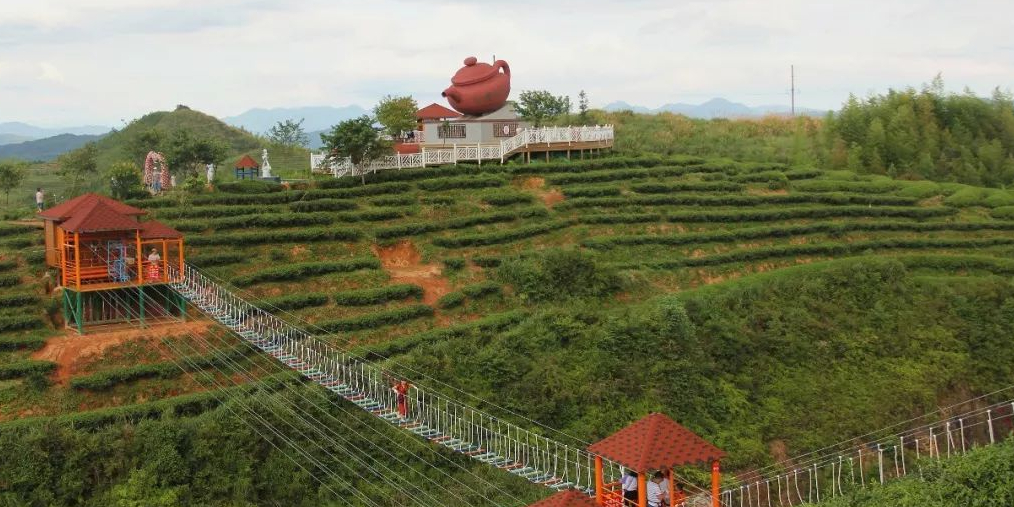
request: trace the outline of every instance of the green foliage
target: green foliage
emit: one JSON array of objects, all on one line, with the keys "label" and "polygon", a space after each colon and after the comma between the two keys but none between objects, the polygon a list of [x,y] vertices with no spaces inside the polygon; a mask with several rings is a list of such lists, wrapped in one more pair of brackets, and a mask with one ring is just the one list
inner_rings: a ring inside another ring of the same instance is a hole
[{"label": "green foliage", "polygon": [[412,284],[399,284],[375,288],[347,291],[336,293],[333,298],[337,305],[348,306],[365,306],[381,304],[393,301],[400,301],[408,298],[421,299],[423,295],[423,291],[422,287]]},{"label": "green foliage", "polygon": [[182,231],[199,231],[211,228],[217,230],[222,230],[253,227],[285,227],[332,224],[336,218],[333,214],[325,213],[266,213],[261,214],[234,216],[203,220],[177,222],[175,226]]},{"label": "green foliage", "polygon": [[26,176],[26,170],[27,164],[21,162],[15,161],[0,160],[0,190],[3,190],[5,194],[5,205],[10,205],[9,197],[10,191],[21,186]]},{"label": "green foliage", "polygon": [[363,257],[344,261],[291,263],[287,265],[264,269],[247,275],[236,277],[231,281],[238,286],[245,286],[272,281],[291,281],[319,275],[335,273],[343,273],[366,269],[380,269],[381,265],[379,260],[373,257]]},{"label": "green foliage", "polygon": [[376,345],[371,345],[364,348],[363,353],[370,359],[383,359],[398,354],[403,354],[422,344],[440,342],[471,337],[475,338],[501,332],[518,324],[528,316],[527,312],[518,310],[490,315],[474,321],[467,322],[395,339],[386,341]]},{"label": "green foliage", "polygon": [[181,128],[175,131],[165,139],[161,150],[165,157],[167,165],[170,171],[185,178],[199,173],[205,164],[219,164],[226,158],[228,151],[228,145],[216,138],[203,136],[188,129]]},{"label": "green foliage", "polygon": [[361,231],[353,229],[342,229],[329,228],[325,229],[314,229],[270,230],[259,232],[231,233],[217,233],[212,235],[193,236],[188,242],[193,246],[210,245],[248,245],[293,242],[338,241],[355,241],[362,236]]},{"label": "green foliage", "polygon": [[43,326],[42,320],[35,316],[21,313],[15,314],[5,313],[7,314],[0,314],[0,332],[14,331],[39,328]]},{"label": "green foliage", "polygon": [[437,306],[442,309],[448,309],[457,307],[462,305],[466,298],[465,294],[460,291],[455,291],[446,294],[438,299]]},{"label": "green foliage", "polygon": [[391,239],[401,237],[417,235],[444,230],[465,228],[480,225],[511,221],[523,218],[530,218],[547,216],[548,212],[543,208],[534,207],[511,211],[504,211],[460,217],[441,221],[435,221],[408,223],[381,228],[374,231],[374,236],[378,239]]},{"label": "green foliage", "polygon": [[514,204],[529,204],[535,199],[532,194],[521,192],[512,192],[499,190],[495,191],[485,192],[479,195],[480,201],[486,204],[494,206],[502,206]]},{"label": "green foliage", "polygon": [[615,196],[619,196],[621,192],[621,188],[614,186],[574,186],[570,187],[565,187],[561,190],[565,196],[569,198],[580,197],[592,197]]},{"label": "green foliage", "polygon": [[197,254],[199,255],[188,254],[186,258],[187,262],[199,267],[207,267],[227,265],[243,262],[249,259],[248,255],[237,252],[219,252],[221,253]]},{"label": "green foliage", "polygon": [[328,298],[326,294],[318,293],[299,293],[295,294],[266,298],[260,301],[259,305],[270,310],[292,310],[310,307],[322,306],[328,304]]},{"label": "green foliage", "polygon": [[217,184],[217,189],[223,192],[231,193],[250,194],[263,194],[283,191],[283,187],[279,184],[271,181],[249,180],[240,180],[236,181],[224,182]]},{"label": "green foliage", "polygon": [[343,211],[356,209],[357,205],[354,201],[337,199],[319,199],[315,200],[294,202],[288,205],[293,211],[301,213],[319,211]]},{"label": "green foliage", "polygon": [[267,134],[272,141],[277,144],[288,147],[306,147],[309,143],[309,138],[302,126],[305,119],[301,118],[298,122],[291,119],[280,121],[270,128]]},{"label": "green foliage", "polygon": [[[667,213],[664,218],[671,222],[714,222],[731,223],[745,221],[768,221],[804,218],[814,219],[836,217],[899,217],[923,219],[957,214],[957,209],[945,207],[908,207],[886,206],[826,206],[824,207],[785,207],[764,209],[717,211],[680,211]],[[600,216],[594,215],[584,215],[579,218],[584,223],[592,223]],[[631,218],[643,218],[644,214],[627,214]]]},{"label": "green foliage", "polygon": [[473,299],[502,294],[502,288],[499,284],[492,281],[484,281],[462,287],[461,292],[468,297]]},{"label": "green foliage", "polygon": [[384,311],[380,311],[349,318],[320,322],[316,326],[330,333],[370,329],[402,323],[420,318],[432,316],[434,312],[433,308],[427,305],[417,304]]},{"label": "green foliage", "polygon": [[488,268],[494,268],[500,265],[502,260],[500,257],[493,256],[489,256],[477,255],[478,256],[473,256],[471,260],[473,264],[479,267]]},{"label": "green foliage", "polygon": [[110,193],[113,198],[121,200],[133,198],[137,198],[148,197],[142,183],[142,174],[140,169],[131,162],[122,161],[114,164],[106,171],[106,175],[109,179],[110,183]]},{"label": "green foliage", "polygon": [[737,192],[743,189],[743,184],[726,181],[708,181],[698,182],[686,181],[688,182],[666,183],[647,183],[631,185],[630,189],[634,192],[644,194],[663,194],[675,192]]},{"label": "green foliage", "polygon": [[48,374],[56,368],[56,363],[49,361],[21,360],[12,362],[0,364],[0,380],[24,377],[36,373]]},{"label": "green foliage", "polygon": [[[842,192],[865,193],[888,193],[896,191],[906,186],[902,182],[893,180],[859,181],[815,180],[805,180],[792,183],[791,189],[803,192]],[[920,198],[923,196],[915,195],[906,195],[902,193],[905,197],[915,197]]]},{"label": "green foliage", "polygon": [[76,150],[61,155],[57,160],[60,175],[68,185],[70,194],[75,195],[82,193],[83,187],[87,181],[94,178],[98,173],[98,149],[96,143],[89,143]]},{"label": "green foliage", "polygon": [[399,138],[403,132],[415,130],[416,126],[416,112],[419,108],[415,100],[410,96],[399,96],[385,95],[373,109],[374,115],[379,123],[384,127],[385,133],[393,138]]},{"label": "green foliage", "polygon": [[588,297],[603,297],[617,291],[621,283],[618,276],[608,268],[600,265],[589,255],[576,250],[553,249],[542,251],[531,256],[505,259],[497,269],[496,275],[499,280],[512,286],[517,294],[524,299],[536,302]]},{"label": "green foliage", "polygon": [[34,228],[29,226],[24,225],[6,224],[0,224],[0,237],[3,237],[28,233],[38,231]]},{"label": "green foliage", "polygon": [[503,177],[492,175],[481,175],[470,177],[451,177],[419,181],[416,185],[421,189],[431,191],[439,191],[453,189],[467,189],[503,186],[507,180]]},{"label": "green foliage", "polygon": [[357,165],[373,160],[390,153],[392,149],[390,143],[383,140],[373,128],[373,119],[365,115],[360,117],[343,121],[332,127],[330,131],[320,134],[324,149],[329,161],[335,161],[347,157],[351,158],[352,162]]},{"label": "green foliage", "polygon": [[245,344],[229,349],[221,350],[205,356],[182,357],[172,361],[149,364],[142,364],[105,370],[97,373],[71,378],[70,385],[73,389],[96,391],[108,390],[116,385],[141,379],[158,377],[165,379],[178,377],[186,372],[200,370],[206,368],[225,366],[243,359],[257,349]]},{"label": "green foliage", "polygon": [[573,225],[575,221],[567,219],[560,219],[516,228],[484,233],[463,234],[450,237],[439,237],[432,240],[432,244],[446,248],[457,248],[508,243],[547,233]]},{"label": "green foliage", "polygon": [[783,195],[746,195],[738,194],[716,195],[696,195],[692,194],[674,195],[644,195],[624,197],[581,198],[566,201],[557,205],[557,208],[577,208],[598,207],[611,208],[629,206],[750,206],[778,204],[815,204],[838,205],[858,204],[877,205],[909,205],[917,203],[916,199],[907,197],[873,194],[813,193],[792,193]]},{"label": "green foliage", "polygon": [[544,90],[527,90],[521,92],[518,96],[515,108],[517,113],[525,119],[530,121],[537,127],[559,116],[569,114],[571,107],[569,96],[555,96]]},{"label": "green foliage", "polygon": [[0,294],[0,308],[11,308],[27,306],[39,302],[39,298],[37,295],[30,293],[6,293],[4,294]]},{"label": "green foliage", "polygon": [[0,351],[23,350],[36,350],[45,347],[46,339],[40,336],[13,336],[0,338]]},{"label": "green foliage", "polygon": [[441,260],[444,266],[444,270],[450,272],[459,271],[462,269],[464,269],[467,263],[465,259],[461,258],[448,258]]}]

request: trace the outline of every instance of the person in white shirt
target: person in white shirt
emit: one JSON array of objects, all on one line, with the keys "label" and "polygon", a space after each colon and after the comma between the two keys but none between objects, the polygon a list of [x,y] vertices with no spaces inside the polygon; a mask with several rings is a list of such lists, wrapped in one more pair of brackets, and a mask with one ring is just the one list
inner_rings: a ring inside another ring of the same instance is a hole
[{"label": "person in white shirt", "polygon": [[37,206],[38,211],[42,212],[44,205],[44,194],[40,186],[35,193],[35,198]]},{"label": "person in white shirt", "polygon": [[661,486],[663,480],[663,476],[661,472],[656,472],[649,483],[648,481],[646,492],[646,496],[648,507],[661,507],[666,499],[666,495]]},{"label": "person in white shirt", "polygon": [[621,487],[625,505],[629,507],[638,505],[638,478],[637,473],[632,470],[628,470],[621,480]]}]

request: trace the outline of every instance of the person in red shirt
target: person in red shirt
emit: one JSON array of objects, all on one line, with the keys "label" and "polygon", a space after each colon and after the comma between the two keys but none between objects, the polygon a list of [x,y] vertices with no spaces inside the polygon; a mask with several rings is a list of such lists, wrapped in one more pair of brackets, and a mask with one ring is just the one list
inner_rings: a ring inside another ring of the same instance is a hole
[{"label": "person in red shirt", "polygon": [[409,389],[413,386],[405,380],[401,380],[394,383],[392,389],[396,394],[398,414],[403,418],[407,418],[408,412],[407,396]]}]

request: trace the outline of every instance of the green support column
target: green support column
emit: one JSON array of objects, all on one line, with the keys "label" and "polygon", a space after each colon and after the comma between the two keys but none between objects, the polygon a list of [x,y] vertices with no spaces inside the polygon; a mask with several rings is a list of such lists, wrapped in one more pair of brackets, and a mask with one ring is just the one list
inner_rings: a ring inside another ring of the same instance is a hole
[{"label": "green support column", "polygon": [[139,311],[140,325],[142,328],[145,327],[145,311],[144,290],[143,286],[138,286],[139,300]]},{"label": "green support column", "polygon": [[186,314],[186,302],[185,298],[181,294],[174,292],[174,297],[176,298],[179,310],[179,315],[181,320],[185,322]]},{"label": "green support column", "polygon": [[83,315],[82,296],[81,292],[76,292],[76,311],[77,317],[76,321],[77,326],[77,330],[79,334],[83,334]]},{"label": "green support column", "polygon": [[65,326],[70,323],[70,304],[69,297],[70,299],[69,291],[65,288],[62,292],[62,308]]}]

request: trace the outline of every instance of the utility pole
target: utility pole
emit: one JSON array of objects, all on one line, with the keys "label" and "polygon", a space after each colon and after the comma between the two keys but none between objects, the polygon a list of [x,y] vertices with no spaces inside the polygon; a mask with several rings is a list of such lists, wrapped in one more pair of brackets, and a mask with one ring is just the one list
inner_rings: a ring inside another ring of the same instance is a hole
[{"label": "utility pole", "polygon": [[791,114],[794,118],[795,114],[795,97],[794,74],[794,65],[790,65],[790,71],[791,93]]}]

